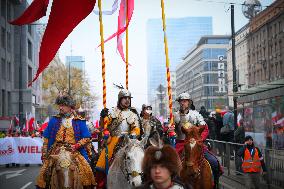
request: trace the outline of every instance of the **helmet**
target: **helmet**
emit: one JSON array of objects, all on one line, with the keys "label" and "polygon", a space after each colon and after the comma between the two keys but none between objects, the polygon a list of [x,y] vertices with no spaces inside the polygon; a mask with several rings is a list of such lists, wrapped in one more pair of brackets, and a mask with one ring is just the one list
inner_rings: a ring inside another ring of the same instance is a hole
[{"label": "helmet", "polygon": [[190,97],[190,95],[189,94],[185,92],[186,93],[181,93],[176,100],[178,101],[183,100],[191,100]]},{"label": "helmet", "polygon": [[142,111],[144,108],[151,107],[151,108],[153,107],[149,104],[143,104],[142,107]]},{"label": "helmet", "polygon": [[118,97],[118,102],[121,98],[125,97],[129,97],[132,98],[131,95],[131,94],[127,89],[123,89],[119,92]]},{"label": "helmet", "polygon": [[131,94],[127,89],[123,89],[119,92],[118,97],[118,99],[117,103],[119,106],[121,98],[125,97],[129,97],[132,98]]}]

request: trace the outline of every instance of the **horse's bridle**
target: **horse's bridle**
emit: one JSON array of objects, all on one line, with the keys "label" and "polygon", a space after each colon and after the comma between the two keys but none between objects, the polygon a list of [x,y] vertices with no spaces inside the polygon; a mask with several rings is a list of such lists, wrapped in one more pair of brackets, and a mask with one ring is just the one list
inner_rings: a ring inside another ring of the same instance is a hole
[{"label": "horse's bridle", "polygon": [[[135,171],[130,172],[128,171],[127,166],[127,161],[128,159],[126,157],[126,152],[124,152],[123,159],[124,159],[123,163],[120,167],[123,174],[128,183],[130,183],[130,176],[134,177],[132,178],[139,176],[141,176],[142,182],[143,180],[143,176],[144,176],[143,172],[139,172],[134,170]],[[124,167],[124,169],[122,168]],[[123,167],[122,166],[123,164]]]},{"label": "horse's bridle", "polygon": [[193,167],[196,163],[198,166],[197,173],[194,172],[194,173],[189,176],[194,176],[195,178],[199,178],[201,175],[202,162],[204,161],[204,157],[203,152],[201,157],[198,162],[185,161],[185,166],[188,167]]}]

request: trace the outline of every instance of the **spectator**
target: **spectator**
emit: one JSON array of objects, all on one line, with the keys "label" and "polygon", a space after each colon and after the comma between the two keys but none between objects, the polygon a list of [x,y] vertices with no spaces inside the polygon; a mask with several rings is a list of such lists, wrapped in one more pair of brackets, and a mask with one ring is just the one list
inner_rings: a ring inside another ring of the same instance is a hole
[{"label": "spectator", "polygon": [[261,167],[263,171],[263,175],[265,175],[267,171],[263,158],[262,154],[259,148],[255,147],[252,136],[246,136],[245,139],[245,144],[240,150],[239,148],[238,154],[242,159],[242,167],[244,174],[245,172],[246,180],[246,187],[249,189],[256,188],[254,189],[259,189],[260,187],[260,179]]},{"label": "spectator", "polygon": [[142,169],[145,176],[146,181],[144,185],[138,187],[137,189],[146,189],[156,188],[179,189],[190,189],[190,186],[186,186],[177,179],[180,173],[181,169],[181,162],[179,157],[177,153],[174,148],[169,145],[165,145],[161,148],[153,146],[148,147],[145,154],[142,165]]},{"label": "spectator", "polygon": [[206,108],[203,106],[202,106],[200,111],[198,112],[203,116],[204,120],[208,126],[209,131],[209,135],[208,137],[209,139],[213,139],[214,140],[216,138],[215,129],[216,126],[214,121],[212,117],[210,115],[209,117],[209,112],[207,112]]},{"label": "spectator", "polygon": [[[238,128],[235,130],[234,135],[234,139],[235,143],[243,144],[245,141],[245,130],[243,124],[243,120],[242,118],[239,122]],[[240,157],[238,156],[236,156],[235,159],[236,173],[237,175],[241,175],[242,170],[241,167],[242,162]],[[238,152],[241,147],[241,145],[236,145],[235,148],[235,152]]]},{"label": "spectator", "polygon": [[[223,127],[222,126],[220,133],[223,140],[227,142],[233,142],[234,138],[234,129],[235,131],[234,124],[234,113],[232,112],[232,108],[230,107],[229,111],[224,114],[223,119]],[[227,130],[224,129],[224,132],[222,132],[222,129],[223,128],[225,127],[226,127],[229,129]]]}]

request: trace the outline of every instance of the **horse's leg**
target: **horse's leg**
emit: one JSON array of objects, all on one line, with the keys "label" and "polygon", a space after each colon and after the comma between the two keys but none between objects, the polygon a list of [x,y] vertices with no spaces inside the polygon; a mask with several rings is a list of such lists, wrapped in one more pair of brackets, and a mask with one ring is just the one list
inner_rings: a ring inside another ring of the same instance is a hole
[{"label": "horse's leg", "polygon": [[203,185],[202,189],[213,189],[213,176],[211,172],[211,169],[208,163],[206,161],[206,163],[203,167],[201,171],[202,172],[201,181],[200,185]]}]

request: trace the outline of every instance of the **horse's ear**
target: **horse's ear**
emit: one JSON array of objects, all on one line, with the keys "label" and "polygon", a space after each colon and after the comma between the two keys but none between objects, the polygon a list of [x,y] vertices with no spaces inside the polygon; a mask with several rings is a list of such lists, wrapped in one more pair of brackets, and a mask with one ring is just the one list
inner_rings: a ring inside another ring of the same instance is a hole
[{"label": "horse's ear", "polygon": [[75,159],[77,155],[78,154],[71,154],[71,159],[72,161],[75,160]]},{"label": "horse's ear", "polygon": [[201,135],[204,130],[205,130],[206,126],[204,125],[200,126],[199,127],[199,134]]},{"label": "horse's ear", "polygon": [[151,145],[156,147],[161,148],[163,147],[163,142],[160,138],[159,134],[153,136],[157,136],[155,137],[151,137],[149,140],[149,141]]},{"label": "horse's ear", "polygon": [[130,139],[128,135],[125,135],[124,138],[123,143],[124,145],[129,143],[130,141]]},{"label": "horse's ear", "polygon": [[143,149],[146,145],[148,140],[148,137],[147,136],[143,138],[140,142],[141,147],[143,147]]},{"label": "horse's ear", "polygon": [[182,126],[181,129],[181,131],[185,134],[189,133],[188,132],[188,128],[187,130],[186,128]]},{"label": "horse's ear", "polygon": [[59,155],[50,155],[51,158],[55,160],[58,160],[59,159]]}]

